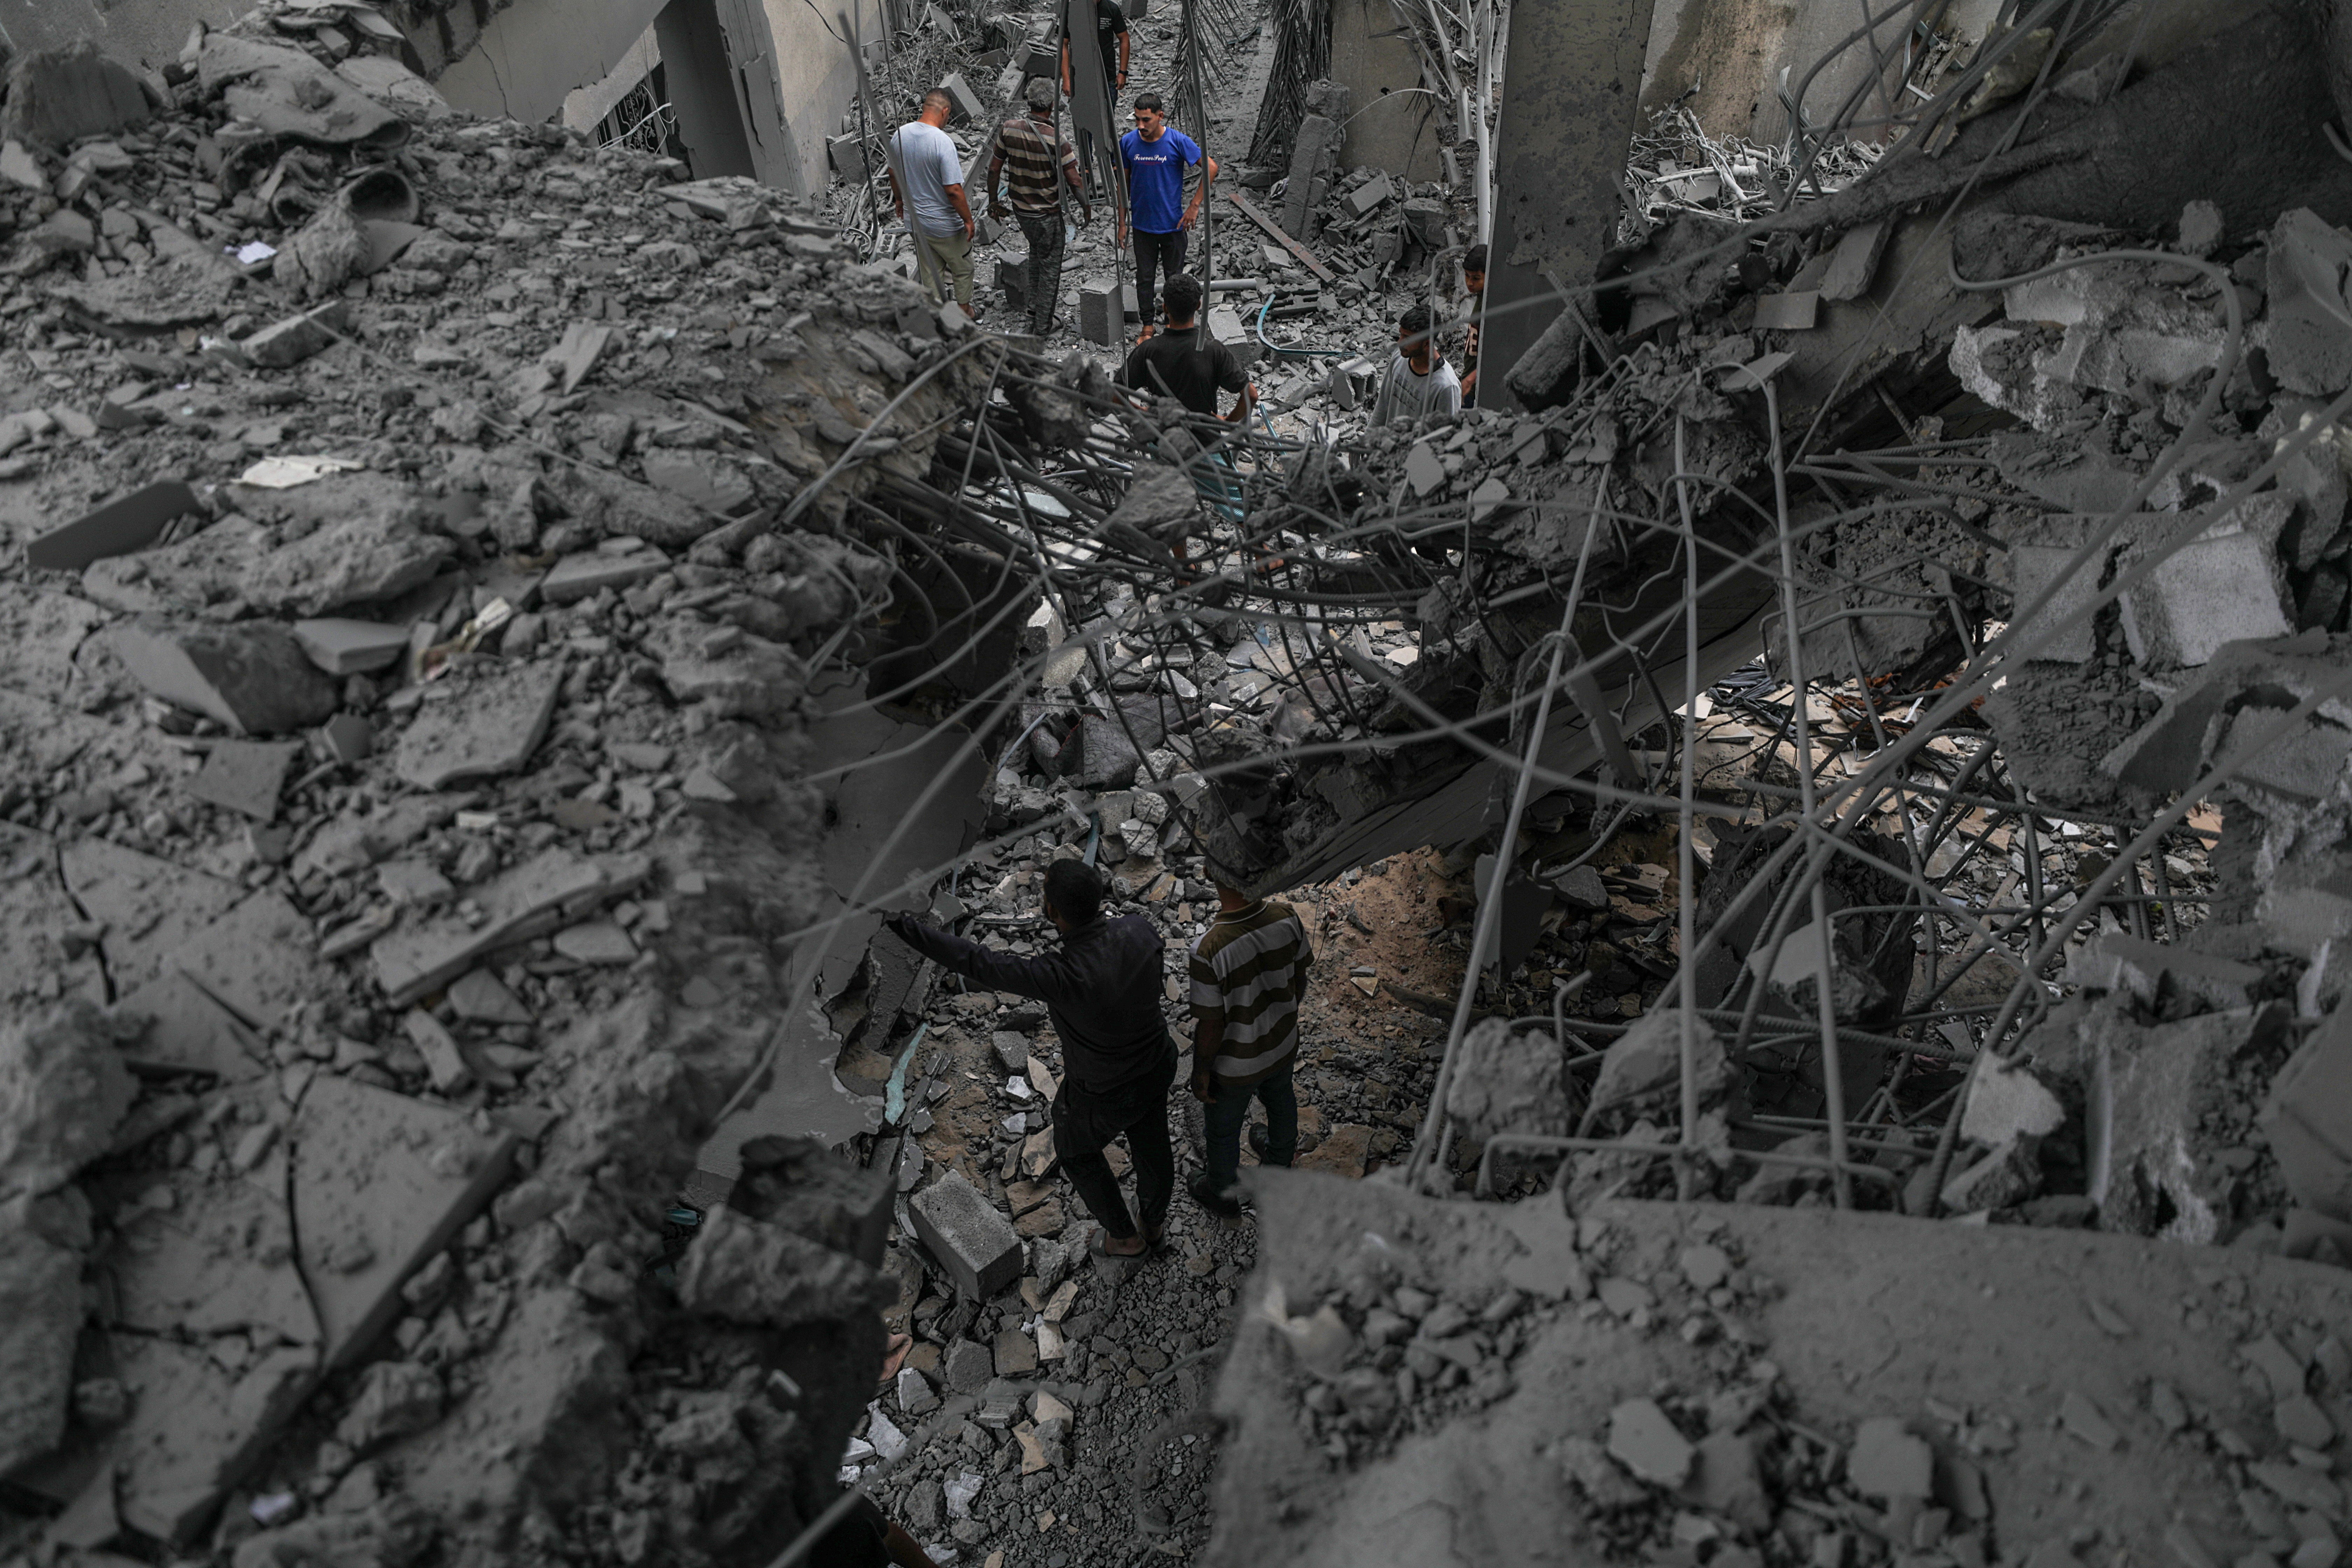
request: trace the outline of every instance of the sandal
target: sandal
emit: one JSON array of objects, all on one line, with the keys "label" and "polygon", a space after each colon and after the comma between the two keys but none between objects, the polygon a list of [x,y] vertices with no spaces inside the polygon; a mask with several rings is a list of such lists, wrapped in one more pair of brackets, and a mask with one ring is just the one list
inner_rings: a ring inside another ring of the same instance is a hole
[{"label": "sandal", "polygon": [[910,1335],[901,1332],[890,1334],[886,1345],[886,1357],[877,1386],[887,1389],[893,1384],[911,1349],[912,1342]]}]

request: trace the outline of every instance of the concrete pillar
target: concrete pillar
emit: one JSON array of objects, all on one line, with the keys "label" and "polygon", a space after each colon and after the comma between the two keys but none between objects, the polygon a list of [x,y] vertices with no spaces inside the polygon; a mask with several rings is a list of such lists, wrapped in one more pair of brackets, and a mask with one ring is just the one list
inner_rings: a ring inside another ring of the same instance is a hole
[{"label": "concrete pillar", "polygon": [[656,20],[656,30],[668,94],[693,176],[756,175],[750,142],[740,110],[716,0],[669,0]]},{"label": "concrete pillar", "polygon": [[1496,202],[1481,344],[1477,402],[1487,408],[1517,406],[1504,384],[1506,373],[1559,312],[1546,272],[1571,289],[1591,283],[1599,258],[1612,242],[1622,205],[1620,186],[1633,132],[1654,0],[1554,0],[1551,5],[1515,7],[1511,19],[1496,158]]},{"label": "concrete pillar", "polygon": [[1443,176],[1441,125],[1446,112],[1433,96],[1411,90],[1423,85],[1419,57],[1409,39],[1397,35],[1399,22],[1391,0],[1331,0],[1330,78],[1347,88],[1352,111],[1339,160],[1342,170],[1375,166],[1411,182],[1435,181]]}]

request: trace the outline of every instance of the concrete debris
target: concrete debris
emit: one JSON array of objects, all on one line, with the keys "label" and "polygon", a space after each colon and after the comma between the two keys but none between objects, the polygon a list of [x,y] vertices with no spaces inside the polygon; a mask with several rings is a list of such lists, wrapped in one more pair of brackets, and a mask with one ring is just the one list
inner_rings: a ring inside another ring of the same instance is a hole
[{"label": "concrete debris", "polygon": [[334,686],[308,661],[291,633],[270,622],[218,626],[152,623],[125,625],[112,635],[112,647],[134,679],[152,695],[215,720],[237,735],[270,735],[299,730],[323,721],[333,712],[338,700]]},{"label": "concrete debris", "polygon": [[69,1183],[81,1167],[108,1151],[136,1089],[116,1050],[106,1020],[84,1002],[33,1018],[16,1018],[0,1029],[0,1203],[40,1197]]}]

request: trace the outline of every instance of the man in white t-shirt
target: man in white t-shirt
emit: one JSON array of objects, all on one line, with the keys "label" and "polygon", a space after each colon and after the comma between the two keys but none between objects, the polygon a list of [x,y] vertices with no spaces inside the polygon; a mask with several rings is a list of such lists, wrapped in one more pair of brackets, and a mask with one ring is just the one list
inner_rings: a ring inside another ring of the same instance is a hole
[{"label": "man in white t-shirt", "polygon": [[1429,418],[1459,415],[1464,401],[1461,382],[1454,368],[1435,353],[1432,312],[1426,304],[1417,304],[1403,313],[1398,326],[1398,351],[1392,357],[1381,384],[1370,423],[1375,429],[1395,422],[1413,426]]},{"label": "man in white t-shirt", "polygon": [[926,93],[919,116],[894,133],[891,177],[898,216],[907,220],[909,203],[914,210],[910,226],[918,245],[918,267],[935,300],[946,299],[945,279],[951,279],[955,301],[969,314],[974,314],[971,246],[976,228],[964,191],[961,160],[954,142],[944,129],[953,110],[953,100],[942,88]]}]

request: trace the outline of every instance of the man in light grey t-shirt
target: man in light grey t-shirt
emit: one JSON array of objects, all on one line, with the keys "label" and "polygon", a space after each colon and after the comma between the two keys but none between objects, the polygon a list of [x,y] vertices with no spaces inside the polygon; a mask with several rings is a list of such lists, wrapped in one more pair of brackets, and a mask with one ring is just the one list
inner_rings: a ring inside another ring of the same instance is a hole
[{"label": "man in light grey t-shirt", "polygon": [[910,202],[914,211],[910,226],[918,245],[918,267],[935,300],[945,300],[947,279],[951,279],[955,301],[969,314],[976,315],[973,304],[973,268],[970,251],[976,228],[964,191],[961,160],[954,142],[944,129],[953,110],[953,100],[942,88],[927,92],[917,119],[901,127],[894,135],[891,177],[898,216],[905,220]]}]

